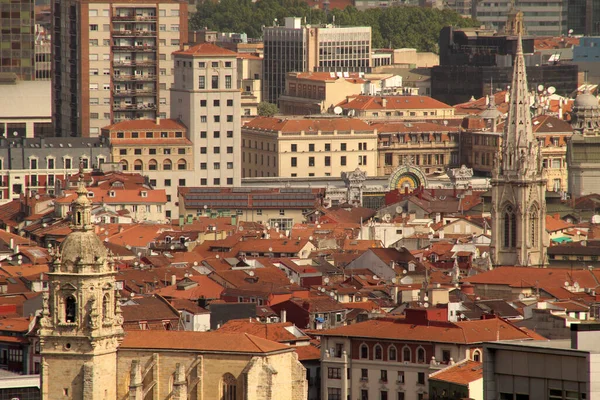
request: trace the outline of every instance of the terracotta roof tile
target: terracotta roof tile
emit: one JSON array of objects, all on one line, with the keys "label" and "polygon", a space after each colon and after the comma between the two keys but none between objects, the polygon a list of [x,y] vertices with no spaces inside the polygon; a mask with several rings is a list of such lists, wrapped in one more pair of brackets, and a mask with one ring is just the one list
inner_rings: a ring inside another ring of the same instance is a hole
[{"label": "terracotta roof tile", "polygon": [[480,362],[473,361],[468,359],[436,372],[429,376],[430,379],[449,382],[465,386],[472,382],[483,379],[483,364]]},{"label": "terracotta roof tile", "polygon": [[[286,342],[302,340],[308,341],[309,337],[295,327],[291,322],[269,323],[264,323],[251,319],[238,319],[236,320],[230,320],[220,327],[217,331],[227,333],[247,333],[262,338],[281,343]],[[295,335],[287,329],[291,327],[303,335],[299,336]]]},{"label": "terracotta roof tile", "polygon": [[[370,110],[394,110],[417,109],[451,109],[452,106],[426,96],[387,96],[383,97],[375,96],[359,95],[357,96],[352,96],[337,105],[345,109]],[[386,101],[386,106],[383,105],[384,98]]]},{"label": "terracotta roof tile", "polygon": [[312,344],[308,345],[302,346],[295,346],[293,347],[296,352],[298,356],[299,361],[320,360],[320,349],[316,347]]},{"label": "terracotta roof tile", "polygon": [[238,53],[218,46],[211,43],[202,43],[192,46],[187,49],[173,52],[173,55],[202,56],[237,56]]},{"label": "terracotta roof tile", "polygon": [[248,353],[261,354],[288,350],[292,351],[291,347],[245,333],[200,332],[180,331],[128,331],[120,348],[124,350],[132,349],[157,350],[184,350],[190,352],[201,352],[205,351],[229,353]]},{"label": "terracotta roof tile", "polygon": [[308,132],[312,131],[315,132],[322,131],[326,132],[341,131],[364,131],[373,132],[374,128],[367,123],[359,119],[349,118],[325,118],[321,119],[315,118],[306,119],[302,118],[284,118],[262,117],[256,117],[246,123],[243,127],[245,129],[251,129],[278,132]]},{"label": "terracotta roof tile", "polygon": [[112,124],[101,129],[106,130],[124,130],[122,131],[139,130],[149,131],[156,130],[170,130],[187,131],[187,128],[181,123],[173,119],[160,119],[158,123],[153,119],[142,119],[138,120],[126,120]]}]

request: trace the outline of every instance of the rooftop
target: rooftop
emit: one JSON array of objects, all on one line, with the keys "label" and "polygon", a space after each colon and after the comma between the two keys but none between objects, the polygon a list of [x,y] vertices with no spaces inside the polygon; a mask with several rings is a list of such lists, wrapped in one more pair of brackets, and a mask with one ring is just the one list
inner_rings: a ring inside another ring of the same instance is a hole
[{"label": "rooftop", "polygon": [[182,50],[173,52],[173,55],[194,56],[228,56],[237,57],[238,54],[235,52],[215,45],[211,43],[201,43]]}]

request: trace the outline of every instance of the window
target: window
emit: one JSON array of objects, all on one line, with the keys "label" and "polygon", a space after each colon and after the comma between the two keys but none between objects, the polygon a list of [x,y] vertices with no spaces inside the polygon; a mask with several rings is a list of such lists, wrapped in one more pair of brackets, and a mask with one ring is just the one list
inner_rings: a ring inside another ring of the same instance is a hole
[{"label": "window", "polygon": [[417,381],[418,384],[424,385],[425,383],[425,373],[423,372],[418,372]]},{"label": "window", "polygon": [[292,157],[291,160],[291,166],[293,167],[297,167],[297,159],[296,157]]},{"label": "window", "polygon": [[222,392],[220,398],[222,400],[237,400],[237,382],[234,376],[228,373],[223,375],[221,382],[221,388]]},{"label": "window", "polygon": [[426,356],[425,355],[425,351],[424,349],[420,347],[417,351],[417,362],[420,363],[424,363],[425,361]]},{"label": "window", "polygon": [[98,31],[98,25],[96,24],[90,24],[90,31]]},{"label": "window", "polygon": [[76,322],[77,310],[76,300],[74,296],[70,295],[65,298],[65,322],[68,323],[74,323]]},{"label": "window", "polygon": [[219,115],[215,115],[214,117],[213,115],[214,122],[220,122],[220,117]]},{"label": "window", "polygon": [[361,389],[361,393],[360,400],[368,400],[368,390],[366,389]]},{"label": "window", "polygon": [[442,350],[442,362],[447,364],[448,363],[449,363],[451,356],[451,352],[448,350]]},{"label": "window", "polygon": [[481,352],[479,350],[475,350],[473,353],[473,361],[480,362],[481,362]]},{"label": "window", "polygon": [[220,131],[214,131],[213,134],[213,138],[220,138]]},{"label": "window", "polygon": [[200,150],[201,154],[207,154],[207,147],[201,147]]},{"label": "window", "polygon": [[213,165],[213,169],[217,170],[220,169],[220,162],[214,162]]},{"label": "window", "polygon": [[220,147],[214,147],[213,149],[213,153],[216,154],[220,154]]},{"label": "window", "polygon": [[[205,89],[206,87],[206,80],[205,76],[199,76],[199,89]],[[204,102],[204,105],[202,106],[206,106],[206,101],[204,100],[202,100],[201,103]]]},{"label": "window", "polygon": [[328,379],[341,379],[341,368],[335,368],[329,367],[328,370]]},{"label": "window", "polygon": [[217,75],[213,75],[211,78],[211,88],[214,89],[219,89],[219,76]]},{"label": "window", "polygon": [[233,106],[233,101],[232,99],[228,99],[227,102],[227,106]]},{"label": "window", "polygon": [[227,131],[227,138],[233,138],[233,131]]},{"label": "window", "polygon": [[405,382],[405,378],[404,371],[398,371],[397,380],[398,383],[403,383]]},{"label": "window", "polygon": [[503,223],[504,227],[503,237],[505,242],[503,243],[505,248],[512,248],[516,247],[516,238],[517,234],[516,219],[516,214],[510,204],[505,209],[503,217],[504,219]]},{"label": "window", "polygon": [[315,145],[316,144],[313,143],[309,144],[309,150],[310,152],[314,152],[315,150]]},{"label": "window", "polygon": [[380,373],[380,381],[383,382],[387,382],[387,370],[381,370]]},{"label": "window", "polygon": [[233,122],[233,115],[227,115],[227,122]]},{"label": "window", "polygon": [[368,369],[363,368],[362,370],[361,368],[361,380],[363,381],[367,381],[368,379]]},{"label": "window", "polygon": [[388,349],[388,360],[391,361],[396,361],[397,359],[397,351],[395,346],[391,345]]},{"label": "window", "polygon": [[411,362],[411,351],[409,347],[407,346],[406,345],[403,349],[403,360],[401,361],[410,362]]},{"label": "window", "polygon": [[280,209],[279,211],[279,215],[282,216],[286,215],[285,214],[285,209]]},{"label": "window", "polygon": [[382,360],[383,356],[383,351],[382,346],[378,344],[374,348],[374,356],[375,360]]},{"label": "window", "polygon": [[360,347],[360,358],[363,359],[368,359],[369,357],[369,352],[368,347],[367,345],[363,343]]},{"label": "window", "polygon": [[347,146],[346,143],[341,143],[340,146],[341,151],[345,151],[347,150]]},{"label": "window", "polygon": [[315,157],[309,157],[308,164],[309,167],[314,167],[315,165]]},{"label": "window", "polygon": [[297,152],[297,144],[291,144],[291,152]]},{"label": "window", "polygon": [[201,117],[200,115],[200,122],[205,123],[207,122],[207,117],[206,115],[202,115]]},{"label": "window", "polygon": [[233,169],[233,162],[227,162],[227,169]]},{"label": "window", "polygon": [[232,87],[232,76],[230,75],[226,75],[225,78],[225,88],[227,89],[231,89]]},{"label": "window", "polygon": [[171,31],[178,32],[179,30],[179,25],[177,24],[172,24],[171,27]]},{"label": "window", "polygon": [[359,165],[367,165],[367,156],[365,155],[359,155]]},{"label": "window", "polygon": [[[233,178],[227,178],[227,185],[233,185]],[[259,303],[260,305],[260,301],[259,299]]]},{"label": "window", "polygon": [[205,62],[199,62],[198,65],[199,68],[205,68],[206,66]]},{"label": "window", "polygon": [[207,168],[207,164],[206,162],[202,162],[201,164],[200,162],[200,169],[202,170],[206,170]]},{"label": "window", "polygon": [[213,181],[213,185],[217,186],[220,185],[220,178],[214,178]]},{"label": "window", "polygon": [[202,186],[206,186],[207,184],[207,179],[205,178],[201,178],[201,184]]},{"label": "window", "polygon": [[228,146],[227,148],[227,152],[228,154],[232,154],[233,152],[233,148],[232,146]]},{"label": "window", "polygon": [[184,179],[179,179],[178,184],[180,186],[186,186],[186,180]]},{"label": "window", "polygon": [[388,400],[388,391],[384,390],[380,391],[380,400]]},{"label": "window", "polygon": [[327,399],[325,400],[342,400],[342,397],[341,388],[334,388],[328,387],[327,390]]},{"label": "window", "polygon": [[346,156],[341,156],[340,161],[340,165],[342,166],[346,166]]},{"label": "window", "polygon": [[212,62],[211,65],[214,69],[215,68],[219,67],[219,63],[217,62]]}]

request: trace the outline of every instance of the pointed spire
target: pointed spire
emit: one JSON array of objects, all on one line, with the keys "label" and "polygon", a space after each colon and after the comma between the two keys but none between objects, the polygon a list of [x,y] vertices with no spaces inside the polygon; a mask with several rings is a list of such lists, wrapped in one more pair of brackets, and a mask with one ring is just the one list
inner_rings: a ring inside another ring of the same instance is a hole
[{"label": "pointed spire", "polygon": [[87,231],[92,229],[91,222],[91,208],[92,204],[88,197],[88,191],[85,186],[84,177],[83,162],[80,160],[77,194],[77,198],[71,203],[72,223],[70,227],[72,230]]}]

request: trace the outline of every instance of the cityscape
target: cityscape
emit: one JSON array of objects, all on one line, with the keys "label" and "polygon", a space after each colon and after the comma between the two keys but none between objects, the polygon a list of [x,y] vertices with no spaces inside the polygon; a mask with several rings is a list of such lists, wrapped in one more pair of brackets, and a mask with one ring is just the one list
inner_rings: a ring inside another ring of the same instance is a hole
[{"label": "cityscape", "polygon": [[113,2],[106,0],[0,0],[0,400],[539,400],[600,400],[600,6],[593,1],[333,0],[170,0]]}]

